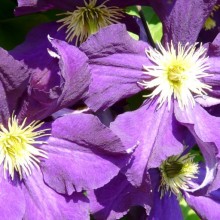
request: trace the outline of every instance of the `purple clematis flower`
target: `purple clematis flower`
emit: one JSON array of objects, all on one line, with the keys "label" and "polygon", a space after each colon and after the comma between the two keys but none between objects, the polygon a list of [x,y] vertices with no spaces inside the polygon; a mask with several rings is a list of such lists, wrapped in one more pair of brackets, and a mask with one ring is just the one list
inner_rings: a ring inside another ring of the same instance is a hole
[{"label": "purple clematis flower", "polygon": [[[49,50],[49,55],[45,60],[46,54],[37,50],[34,52],[44,55],[38,65],[34,62],[35,58],[23,52],[30,46],[19,47],[11,51],[12,55],[21,61],[16,60],[1,48],[0,75],[0,103],[1,107],[0,120],[0,135],[1,149],[0,154],[1,188],[3,193],[0,202],[2,203],[1,216],[12,219],[40,219],[45,218],[52,219],[56,218],[63,219],[89,219],[88,200],[81,191],[98,188],[109,182],[129,161],[130,157],[128,153],[132,152],[133,148],[124,148],[119,138],[108,128],[101,123],[96,116],[83,114],[69,115],[59,118],[52,122],[45,123],[38,121],[44,119],[54,112],[63,107],[71,105],[81,99],[88,86],[89,80],[89,72],[87,68],[87,57],[76,48],[62,41],[49,39],[56,51]],[[15,194],[19,202],[14,202]],[[95,139],[96,135],[100,138]],[[13,206],[13,212],[10,211]]]},{"label": "purple clematis flower", "polygon": [[[219,103],[218,76],[219,70],[218,63],[214,62],[218,57],[219,42],[217,37],[213,44],[209,44],[208,50],[209,58],[205,58],[204,54],[205,50],[201,46],[198,51],[193,47],[184,48],[189,52],[190,58],[185,54],[184,49],[180,46],[178,52],[192,62],[195,62],[193,68],[200,67],[197,69],[183,70],[184,74],[190,74],[185,79],[193,81],[184,81],[184,77],[179,81],[175,79],[170,79],[166,76],[167,72],[159,66],[160,60],[155,58],[164,57],[163,61],[171,74],[174,73],[174,78],[181,76],[182,68],[178,67],[175,58],[171,61],[168,57],[175,57],[175,47],[170,48],[171,56],[169,55],[169,51],[167,51],[161,47],[162,52],[166,55],[161,57],[161,53],[158,51],[149,56],[149,46],[145,43],[132,40],[127,34],[123,26],[117,25],[104,29],[90,39],[79,48],[86,53],[89,58],[93,80],[90,86],[88,96],[86,102],[92,110],[106,109],[122,98],[125,98],[146,88],[154,89],[150,96],[153,100],[154,104],[145,104],[140,109],[134,112],[134,114],[139,114],[137,121],[141,123],[151,115],[158,123],[159,127],[163,120],[166,125],[173,117],[177,120],[175,124],[179,123],[187,127],[190,132],[207,145],[204,149],[213,142],[217,150],[219,149],[218,128],[220,122],[219,118],[214,117],[208,114],[199,103],[208,106]],[[148,142],[149,146],[147,149],[151,149],[157,135],[161,135],[169,129],[164,129],[162,133],[155,127],[157,123],[153,121],[149,133],[145,135],[146,140],[152,139],[152,143]],[[213,180],[216,167],[216,154],[214,153],[206,160],[208,169],[213,174],[208,176]],[[144,169],[140,169],[136,173],[134,179],[140,183],[143,175]],[[171,127],[170,130],[172,136],[179,131]],[[167,157],[174,153],[173,148],[170,152],[166,147]],[[174,154],[178,154],[183,151],[177,147]],[[147,59],[144,52],[147,47],[149,59]],[[193,72],[197,74],[203,74],[203,70],[206,75],[193,76]],[[134,122],[142,130],[144,125]],[[143,64],[147,65],[144,68],[148,74],[143,74],[143,69]],[[146,167],[147,161],[144,161],[142,167]],[[205,128],[202,133],[200,130],[202,125]],[[208,93],[203,96],[203,89]],[[152,135],[152,130],[156,131],[155,135]],[[156,162],[159,158],[156,156],[154,160]],[[199,98],[195,97],[195,93],[199,95]],[[127,123],[133,119],[128,118]],[[88,47],[91,43],[94,47]],[[201,148],[206,145],[202,143]],[[151,133],[152,137],[147,138]],[[169,66],[169,62],[174,65]],[[162,150],[159,146],[158,151]],[[211,85],[213,90],[209,89]],[[167,119],[166,120],[164,114],[166,114]],[[192,57],[193,53],[196,57]],[[202,56],[201,60],[198,58]],[[142,88],[140,84],[144,85]]]},{"label": "purple clematis flower", "polygon": [[[218,200],[219,200],[218,190],[213,192],[211,189],[212,185],[202,190],[196,192],[192,192],[190,187],[200,185],[205,175],[203,164],[199,165],[192,161],[193,156],[189,154],[183,154],[179,155],[170,157],[161,165],[159,169],[152,169],[150,172],[151,179],[153,187],[153,204],[152,209],[149,216],[149,219],[183,219],[182,213],[178,203],[178,197],[172,192],[168,191],[165,195],[161,196],[161,190],[166,190],[167,184],[168,182],[172,187],[172,182],[178,182],[180,185],[182,181],[185,181],[186,187],[186,189],[181,189],[183,197],[192,208],[196,211],[197,215],[203,219],[218,219],[219,213],[219,208],[220,204]],[[213,207],[216,207],[216,212],[213,212]],[[197,172],[197,176],[194,176],[195,172]],[[177,187],[173,185],[174,190]],[[181,170],[181,172],[176,171],[179,170]],[[160,189],[160,191],[157,190]]]},{"label": "purple clematis flower", "polygon": [[[91,210],[96,219],[117,219],[126,214],[132,206],[142,206],[146,209],[146,213],[149,217],[146,219],[182,219],[182,213],[178,203],[178,198],[182,194],[192,208],[201,216],[206,219],[214,219],[219,214],[203,208],[205,203],[209,207],[213,205],[219,209],[219,203],[214,199],[218,198],[211,195],[219,189],[218,180],[218,175],[215,175],[215,180],[211,185],[207,185],[207,181],[209,177],[207,166],[212,160],[213,166],[217,167],[216,155],[218,151],[215,145],[200,139],[197,135],[206,132],[208,126],[204,127],[204,124],[193,128],[192,124],[186,127],[182,125],[164,108],[162,116],[159,112],[152,112],[151,109],[155,109],[156,106],[144,106],[136,111],[125,113],[117,117],[115,121],[111,123],[110,128],[121,138],[124,145],[129,146],[138,141],[138,145],[134,153],[134,158],[126,169],[105,186],[89,193]],[[196,143],[198,144],[206,161],[206,164],[198,164],[193,161],[193,155],[188,154],[190,147],[188,149],[184,146],[192,146]],[[192,137],[187,128],[187,127],[192,129],[194,133]],[[213,124],[213,129],[217,129],[218,125]],[[143,117],[147,109],[147,117]],[[111,192],[114,188],[114,194]]]},{"label": "purple clematis flower", "polygon": [[[167,43],[164,46],[160,44],[157,50],[150,47],[147,43],[134,41],[127,34],[124,26],[120,25],[112,25],[111,27],[105,28],[98,33],[92,36],[84,43],[80,46],[80,50],[84,52],[89,58],[92,76],[92,80],[86,102],[89,107],[95,111],[107,109],[121,99],[128,97],[143,90],[150,90],[149,101],[144,103],[138,110],[120,115],[111,126],[114,132],[120,137],[125,146],[133,146],[133,144],[138,142],[139,144],[134,154],[135,159],[126,172],[127,179],[134,187],[140,187],[143,182],[150,169],[158,168],[165,160],[173,155],[180,155],[184,150],[183,144],[192,146],[197,142],[205,159],[206,174],[201,184],[191,190],[197,192],[205,188],[208,184],[212,183],[213,191],[219,189],[219,168],[218,166],[220,142],[218,129],[220,125],[220,119],[209,114],[203,107],[215,105],[219,103],[219,74],[220,70],[218,64],[220,43],[219,45],[219,34],[214,41],[204,46],[195,44],[195,41],[201,28],[200,25],[191,38],[186,39],[186,32],[169,38],[175,40]],[[204,4],[203,9],[206,5],[208,11],[210,7],[210,4]],[[180,29],[187,23],[180,23]],[[169,24],[172,27],[172,18]],[[192,1],[196,4],[200,1]]]},{"label": "purple clematis flower", "polygon": [[40,149],[40,147],[47,139],[49,124],[42,125],[43,123],[39,122],[37,118],[32,117],[31,122],[27,123],[27,114],[23,120],[22,117],[16,115],[21,106],[22,100],[22,96],[27,88],[29,77],[34,72],[23,63],[15,60],[4,50],[0,49],[1,58],[0,65],[0,103],[1,107],[0,120],[0,140],[1,144],[0,155],[0,174],[1,196],[0,200],[1,206],[1,219],[40,219],[45,218],[52,219],[56,218],[65,219],[72,219],[81,216],[89,220],[88,205],[88,199],[81,193],[73,193],[71,196],[58,194],[53,190],[44,182],[40,165],[41,161],[49,159],[45,149]]},{"label": "purple clematis flower", "polygon": [[74,1],[67,0],[63,1],[59,1],[49,0],[51,1],[38,0],[34,2],[29,2],[22,0],[18,0],[18,6],[15,12],[16,15],[19,15],[32,12],[43,11],[51,9],[59,9],[66,12],[64,12],[57,15],[61,18],[56,21],[60,24],[56,30],[65,29],[66,40],[70,42],[74,41],[76,45],[77,45],[83,42],[92,34],[97,32],[100,28],[105,27],[111,24],[120,22],[128,24],[128,30],[139,34],[139,29],[137,25],[135,20],[130,16],[126,14],[123,8],[130,5],[139,4],[143,4],[143,1],[133,0],[125,1],[107,0],[83,0]]}]

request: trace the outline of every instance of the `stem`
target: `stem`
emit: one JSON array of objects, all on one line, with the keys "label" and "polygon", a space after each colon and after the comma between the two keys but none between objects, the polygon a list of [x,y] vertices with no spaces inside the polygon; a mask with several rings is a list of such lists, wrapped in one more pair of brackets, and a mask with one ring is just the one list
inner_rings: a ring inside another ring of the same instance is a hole
[{"label": "stem", "polygon": [[156,48],[156,44],[154,42],[151,34],[147,23],[143,12],[141,6],[137,6],[137,9],[139,13],[141,20],[147,36],[148,40],[150,44],[153,48]]}]

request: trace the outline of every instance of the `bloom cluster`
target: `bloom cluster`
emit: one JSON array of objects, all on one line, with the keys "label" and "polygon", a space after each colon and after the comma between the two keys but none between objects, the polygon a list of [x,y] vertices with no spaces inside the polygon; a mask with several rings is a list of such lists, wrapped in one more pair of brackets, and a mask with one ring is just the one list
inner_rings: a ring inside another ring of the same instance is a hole
[{"label": "bloom cluster", "polygon": [[[179,202],[185,200],[201,219],[220,220],[220,84],[220,48],[219,19],[220,1],[180,0],[73,0],[38,0],[34,1],[18,0],[18,5],[14,12],[16,16],[58,9],[57,20],[35,27],[28,33],[24,42],[9,51],[0,47],[0,198],[1,210],[0,219],[18,220],[22,219],[71,220],[113,220],[122,218],[160,220],[184,219]],[[148,6],[159,18],[163,27],[163,36],[161,42],[155,41],[144,17],[144,10]],[[132,16],[126,13],[129,5],[135,7],[138,17]],[[132,38],[133,35],[138,36],[139,40]]]}]

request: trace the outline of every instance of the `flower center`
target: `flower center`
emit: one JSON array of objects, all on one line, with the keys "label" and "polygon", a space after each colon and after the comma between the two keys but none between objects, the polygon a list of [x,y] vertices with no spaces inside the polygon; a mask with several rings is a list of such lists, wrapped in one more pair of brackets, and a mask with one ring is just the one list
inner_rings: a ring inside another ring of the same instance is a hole
[{"label": "flower center", "polygon": [[48,135],[44,133],[49,129],[40,130],[36,131],[43,123],[39,123],[38,121],[34,121],[25,127],[26,118],[20,126],[15,116],[11,116],[13,117],[8,119],[8,128],[5,128],[1,123],[0,128],[0,164],[3,164],[4,168],[4,175],[6,178],[6,170],[13,180],[14,178],[15,171],[17,171],[21,179],[22,179],[24,172],[27,176],[31,174],[32,167],[36,167],[39,168],[40,161],[38,157],[47,158],[47,154],[45,151],[38,148],[33,145],[39,144],[43,144],[43,141],[38,141],[35,139]]},{"label": "flower center", "polygon": [[182,74],[180,73],[184,72],[184,68],[181,65],[175,64],[172,66],[168,67],[167,73],[168,79],[171,83],[177,83],[177,84],[181,82],[184,78]]},{"label": "flower center", "polygon": [[163,161],[159,169],[160,169],[161,177],[161,185],[160,183],[161,197],[163,197],[166,193],[167,192],[171,192],[177,195],[181,193],[181,190],[186,190],[190,188],[191,180],[193,178],[197,178],[196,175],[198,172],[198,164],[193,162],[194,158],[194,156],[189,154],[187,154],[183,156],[176,155],[178,156],[170,156],[167,160]]},{"label": "flower center", "polygon": [[99,29],[107,26],[114,23],[117,23],[119,19],[123,18],[123,9],[114,6],[110,7],[105,6],[107,5],[104,4],[110,0],[105,1],[101,4],[97,6],[97,0],[89,0],[88,3],[84,0],[85,7],[77,7],[76,11],[59,14],[65,16],[65,17],[56,22],[63,23],[62,26],[57,30],[59,30],[67,25],[67,29],[66,34],[67,32],[66,41],[71,42],[75,36],[76,38],[76,44],[78,44],[78,40],[81,43],[85,41],[88,37],[90,35],[97,32]]},{"label": "flower center", "polygon": [[204,90],[211,90],[211,86],[207,85],[199,80],[202,78],[210,76],[210,74],[206,72],[209,68],[208,59],[206,56],[206,49],[202,45],[196,50],[196,44],[192,45],[187,44],[183,46],[179,43],[176,50],[171,41],[171,45],[167,45],[167,50],[160,44],[158,44],[159,50],[151,48],[148,50],[146,52],[148,58],[155,65],[149,66],[145,66],[143,67],[145,71],[144,74],[151,76],[151,79],[147,81],[137,82],[142,86],[147,89],[154,89],[152,93],[146,96],[152,98],[158,97],[157,101],[160,107],[167,101],[170,108],[171,100],[172,95],[177,100],[180,107],[182,109],[190,104],[191,104],[192,108],[195,104],[195,100],[194,97],[199,95],[200,96],[208,94]]}]

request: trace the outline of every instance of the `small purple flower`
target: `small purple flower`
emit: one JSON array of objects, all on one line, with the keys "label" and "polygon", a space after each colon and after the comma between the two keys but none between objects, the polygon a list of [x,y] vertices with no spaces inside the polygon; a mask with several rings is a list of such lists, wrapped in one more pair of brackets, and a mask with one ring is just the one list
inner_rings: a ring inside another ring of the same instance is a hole
[{"label": "small purple flower", "polygon": [[[159,218],[168,219],[183,219],[181,212],[178,202],[178,199],[181,198],[181,193],[183,197],[202,219],[216,219],[219,214],[219,208],[220,204],[218,200],[220,198],[216,190],[212,190],[212,184],[208,185],[201,190],[193,190],[197,187],[202,183],[205,176],[205,171],[203,163],[198,164],[193,161],[193,155],[182,153],[184,154],[169,157],[164,161],[162,163],[159,169],[154,169],[150,170],[151,181],[153,186],[153,204],[149,219],[161,219]],[[216,207],[216,212],[212,212],[212,206]],[[167,192],[164,194],[162,193]]]}]

